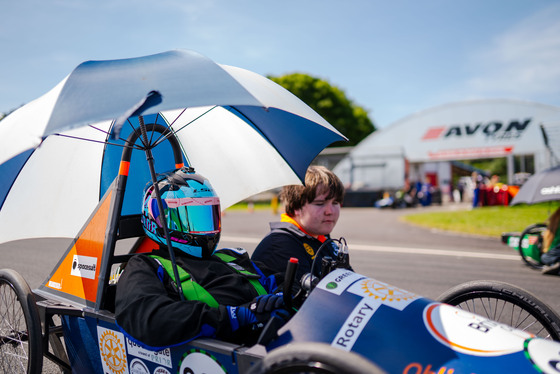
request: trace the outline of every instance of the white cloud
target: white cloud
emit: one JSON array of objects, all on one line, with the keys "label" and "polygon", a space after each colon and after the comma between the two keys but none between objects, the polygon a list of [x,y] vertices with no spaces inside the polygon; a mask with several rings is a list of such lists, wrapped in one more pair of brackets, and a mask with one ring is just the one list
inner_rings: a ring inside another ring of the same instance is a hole
[{"label": "white cloud", "polygon": [[560,28],[560,4],[541,10],[493,39],[490,45],[480,54],[475,57],[475,65],[478,69],[477,76],[468,81],[468,85],[475,95],[479,94],[483,95],[488,94],[514,96],[529,98],[545,98],[560,94]]}]

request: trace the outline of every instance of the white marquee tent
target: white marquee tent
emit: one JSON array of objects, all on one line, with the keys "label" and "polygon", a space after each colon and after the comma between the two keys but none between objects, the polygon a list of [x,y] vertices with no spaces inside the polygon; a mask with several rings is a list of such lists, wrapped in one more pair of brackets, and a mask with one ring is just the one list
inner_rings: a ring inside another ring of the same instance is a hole
[{"label": "white marquee tent", "polygon": [[[508,179],[513,178],[514,173],[522,170],[514,170],[514,157],[533,157],[536,172],[551,166],[557,162],[560,145],[554,144],[546,145],[542,127],[546,132],[547,124],[558,124],[560,117],[560,107],[552,106],[517,100],[494,99],[469,101],[446,104],[413,114],[375,132],[361,142],[335,167],[334,171],[347,186],[369,190],[392,189],[402,189],[406,175],[410,180],[423,181],[428,175],[435,178],[443,189],[449,186],[451,179],[451,161],[504,157],[508,159]],[[556,145],[556,155],[552,154]]]}]

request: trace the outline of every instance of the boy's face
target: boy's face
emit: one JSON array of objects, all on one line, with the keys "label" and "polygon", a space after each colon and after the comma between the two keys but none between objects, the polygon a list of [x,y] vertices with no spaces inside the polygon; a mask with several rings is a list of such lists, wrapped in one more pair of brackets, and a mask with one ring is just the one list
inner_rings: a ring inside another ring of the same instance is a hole
[{"label": "boy's face", "polygon": [[324,235],[330,234],[337,222],[340,212],[340,203],[333,200],[335,199],[327,199],[328,191],[317,195],[313,201],[305,204],[302,208],[295,211],[294,218],[302,227],[307,233],[313,236]]}]

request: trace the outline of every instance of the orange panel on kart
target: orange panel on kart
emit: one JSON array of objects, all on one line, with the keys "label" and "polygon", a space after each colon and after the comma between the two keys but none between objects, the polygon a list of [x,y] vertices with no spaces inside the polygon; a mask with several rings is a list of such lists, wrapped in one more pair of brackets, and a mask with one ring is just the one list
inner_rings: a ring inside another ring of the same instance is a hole
[{"label": "orange panel on kart", "polygon": [[73,295],[91,302],[95,302],[98,288],[99,270],[103,251],[104,243],[111,204],[111,200],[112,190],[104,198],[103,202],[99,204],[97,209],[75,241],[73,245],[68,251],[65,257],[45,286],[58,291]]}]

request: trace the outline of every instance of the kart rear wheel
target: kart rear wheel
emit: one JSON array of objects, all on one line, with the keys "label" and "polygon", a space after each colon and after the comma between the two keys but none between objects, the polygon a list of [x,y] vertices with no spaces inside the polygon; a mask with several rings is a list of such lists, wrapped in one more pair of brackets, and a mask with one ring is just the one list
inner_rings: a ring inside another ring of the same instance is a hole
[{"label": "kart rear wheel", "polygon": [[381,374],[385,372],[376,365],[356,353],[344,351],[323,343],[295,343],[275,349],[269,353],[251,373],[256,374],[284,374],[307,373],[356,374]]},{"label": "kart rear wheel", "polygon": [[41,373],[43,361],[41,324],[38,310],[35,303],[35,299],[27,283],[21,275],[12,269],[1,269],[0,274],[0,372],[7,373]]},{"label": "kart rear wheel", "polygon": [[[540,261],[540,257],[543,252],[543,241],[542,232],[546,230],[546,224],[539,223],[528,226],[521,234],[519,240],[518,246],[518,250],[525,264],[532,268],[536,269],[540,269],[544,266]],[[537,242],[534,244],[539,253],[537,254],[538,259],[531,257],[528,252],[530,250],[524,251],[522,247],[523,240],[525,237],[534,236],[534,234],[538,236]]]},{"label": "kart rear wheel", "polygon": [[470,312],[533,334],[539,337],[552,340],[560,341],[560,317],[547,305],[530,292],[513,285],[503,282],[482,280],[467,282],[452,288],[439,296],[438,300]]}]

